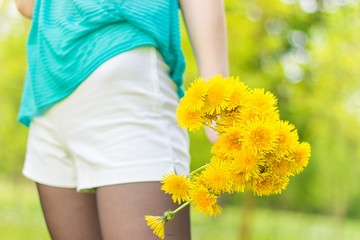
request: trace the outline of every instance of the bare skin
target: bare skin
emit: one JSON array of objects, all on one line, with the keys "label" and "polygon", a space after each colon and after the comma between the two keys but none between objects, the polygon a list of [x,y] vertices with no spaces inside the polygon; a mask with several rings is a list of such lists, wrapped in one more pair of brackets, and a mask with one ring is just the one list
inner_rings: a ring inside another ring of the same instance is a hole
[{"label": "bare skin", "polygon": [[229,75],[227,39],[225,13],[223,0],[179,0],[179,2],[193,50],[196,59],[198,71],[198,75],[207,79],[218,74],[222,74],[225,77]]},{"label": "bare skin", "polygon": [[[76,239],[101,240],[123,239],[128,240],[158,239],[146,224],[143,215],[160,215],[167,210],[176,208],[169,195],[165,195],[160,189],[161,183],[133,183],[108,186],[98,188],[96,194],[77,193],[75,189],[58,188],[37,184],[41,202],[48,228],[53,239],[58,240]],[[217,74],[229,76],[228,63],[226,28],[223,0],[179,0],[197,62],[199,76],[207,78]],[[187,208],[177,213],[172,221],[167,224],[165,240],[190,240],[189,212]],[[34,0],[15,0],[18,9],[25,17],[32,18]],[[207,135],[210,141],[214,142],[217,137],[216,132],[206,128]]]},{"label": "bare skin", "polygon": [[32,18],[34,5],[35,0],[15,0],[15,2],[19,12],[24,16],[31,19]]}]

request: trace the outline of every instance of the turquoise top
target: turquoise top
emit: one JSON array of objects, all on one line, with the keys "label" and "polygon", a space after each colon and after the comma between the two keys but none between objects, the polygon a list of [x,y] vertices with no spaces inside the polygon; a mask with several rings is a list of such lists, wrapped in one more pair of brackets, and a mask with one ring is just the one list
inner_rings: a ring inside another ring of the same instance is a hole
[{"label": "turquoise top", "polygon": [[32,117],[40,115],[55,103],[70,95],[94,70],[111,57],[123,52],[142,45],[154,45],[159,51],[171,70],[170,76],[178,86],[179,97],[183,96],[182,82],[185,63],[180,44],[180,38],[178,0],[45,0],[35,0],[32,23],[27,43],[27,51],[28,63],[18,121],[29,127]]}]

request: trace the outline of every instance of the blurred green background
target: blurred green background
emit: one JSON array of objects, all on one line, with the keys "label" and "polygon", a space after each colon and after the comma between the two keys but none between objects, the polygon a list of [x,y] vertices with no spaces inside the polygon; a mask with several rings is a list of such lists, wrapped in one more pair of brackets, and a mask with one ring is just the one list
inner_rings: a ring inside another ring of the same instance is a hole
[{"label": "blurred green background", "polygon": [[[225,213],[215,219],[192,212],[192,234],[194,240],[271,239],[360,239],[360,193],[359,189],[360,163],[360,0],[225,0],[228,26],[230,69],[232,75],[239,75],[242,80],[251,87],[261,87],[272,92],[278,97],[281,118],[291,122],[299,129],[300,140],[310,142],[312,149],[312,156],[308,166],[303,173],[291,179],[290,184],[282,194],[268,197],[255,197],[249,193],[225,196],[220,200]],[[26,67],[25,45],[31,21],[22,17],[17,11],[14,2],[9,0],[0,0],[0,240],[25,239],[50,239],[42,216],[41,209],[34,185],[21,175],[26,145],[27,129],[16,122],[16,119]],[[202,131],[191,135],[192,169],[196,168],[209,160],[211,147]],[[182,26],[183,48],[187,60],[186,79],[186,87],[196,76],[196,65],[184,26]]]}]

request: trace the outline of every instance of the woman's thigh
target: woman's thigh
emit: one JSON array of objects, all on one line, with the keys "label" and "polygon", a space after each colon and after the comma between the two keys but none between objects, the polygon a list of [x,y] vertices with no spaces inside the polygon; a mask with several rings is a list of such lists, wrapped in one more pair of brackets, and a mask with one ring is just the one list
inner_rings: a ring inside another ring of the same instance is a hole
[{"label": "woman's thigh", "polygon": [[67,240],[71,239],[84,240],[102,240],[99,224],[99,220],[97,212],[96,199],[96,195],[92,193],[80,193],[76,192],[76,189],[53,187],[37,183],[37,185],[41,203],[48,228],[52,239],[57,240]]},{"label": "woman's thigh", "polygon": [[[170,195],[166,195],[161,189],[161,183],[157,182],[143,182],[141,183],[136,183],[122,184],[100,187],[96,191],[101,230],[103,235],[103,239],[110,240],[120,239],[133,240],[158,240],[159,238],[155,235],[146,223],[144,216],[147,215],[161,216],[164,211],[177,209],[178,205],[173,202]],[[165,237],[166,240],[190,240],[190,231],[189,208],[184,208],[175,215],[174,219],[166,224]]]}]

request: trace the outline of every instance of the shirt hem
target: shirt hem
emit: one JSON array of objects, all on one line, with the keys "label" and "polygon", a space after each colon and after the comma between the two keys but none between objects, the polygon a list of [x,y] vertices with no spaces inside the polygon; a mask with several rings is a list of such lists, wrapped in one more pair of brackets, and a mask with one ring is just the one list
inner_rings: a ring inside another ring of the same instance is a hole
[{"label": "shirt hem", "polygon": [[155,41],[147,41],[136,44],[132,44],[124,48],[124,46],[121,46],[121,50],[111,49],[105,53],[95,61],[90,64],[86,67],[87,71],[80,74],[82,75],[81,80],[75,86],[56,98],[52,101],[42,105],[34,112],[23,113],[19,113],[18,120],[20,123],[27,127],[29,127],[31,123],[33,117],[41,116],[44,111],[49,109],[53,105],[69,96],[73,92],[74,92],[87,77],[105,62],[111,58],[117,55],[135,48],[137,47],[149,45],[158,48],[158,47]]}]

